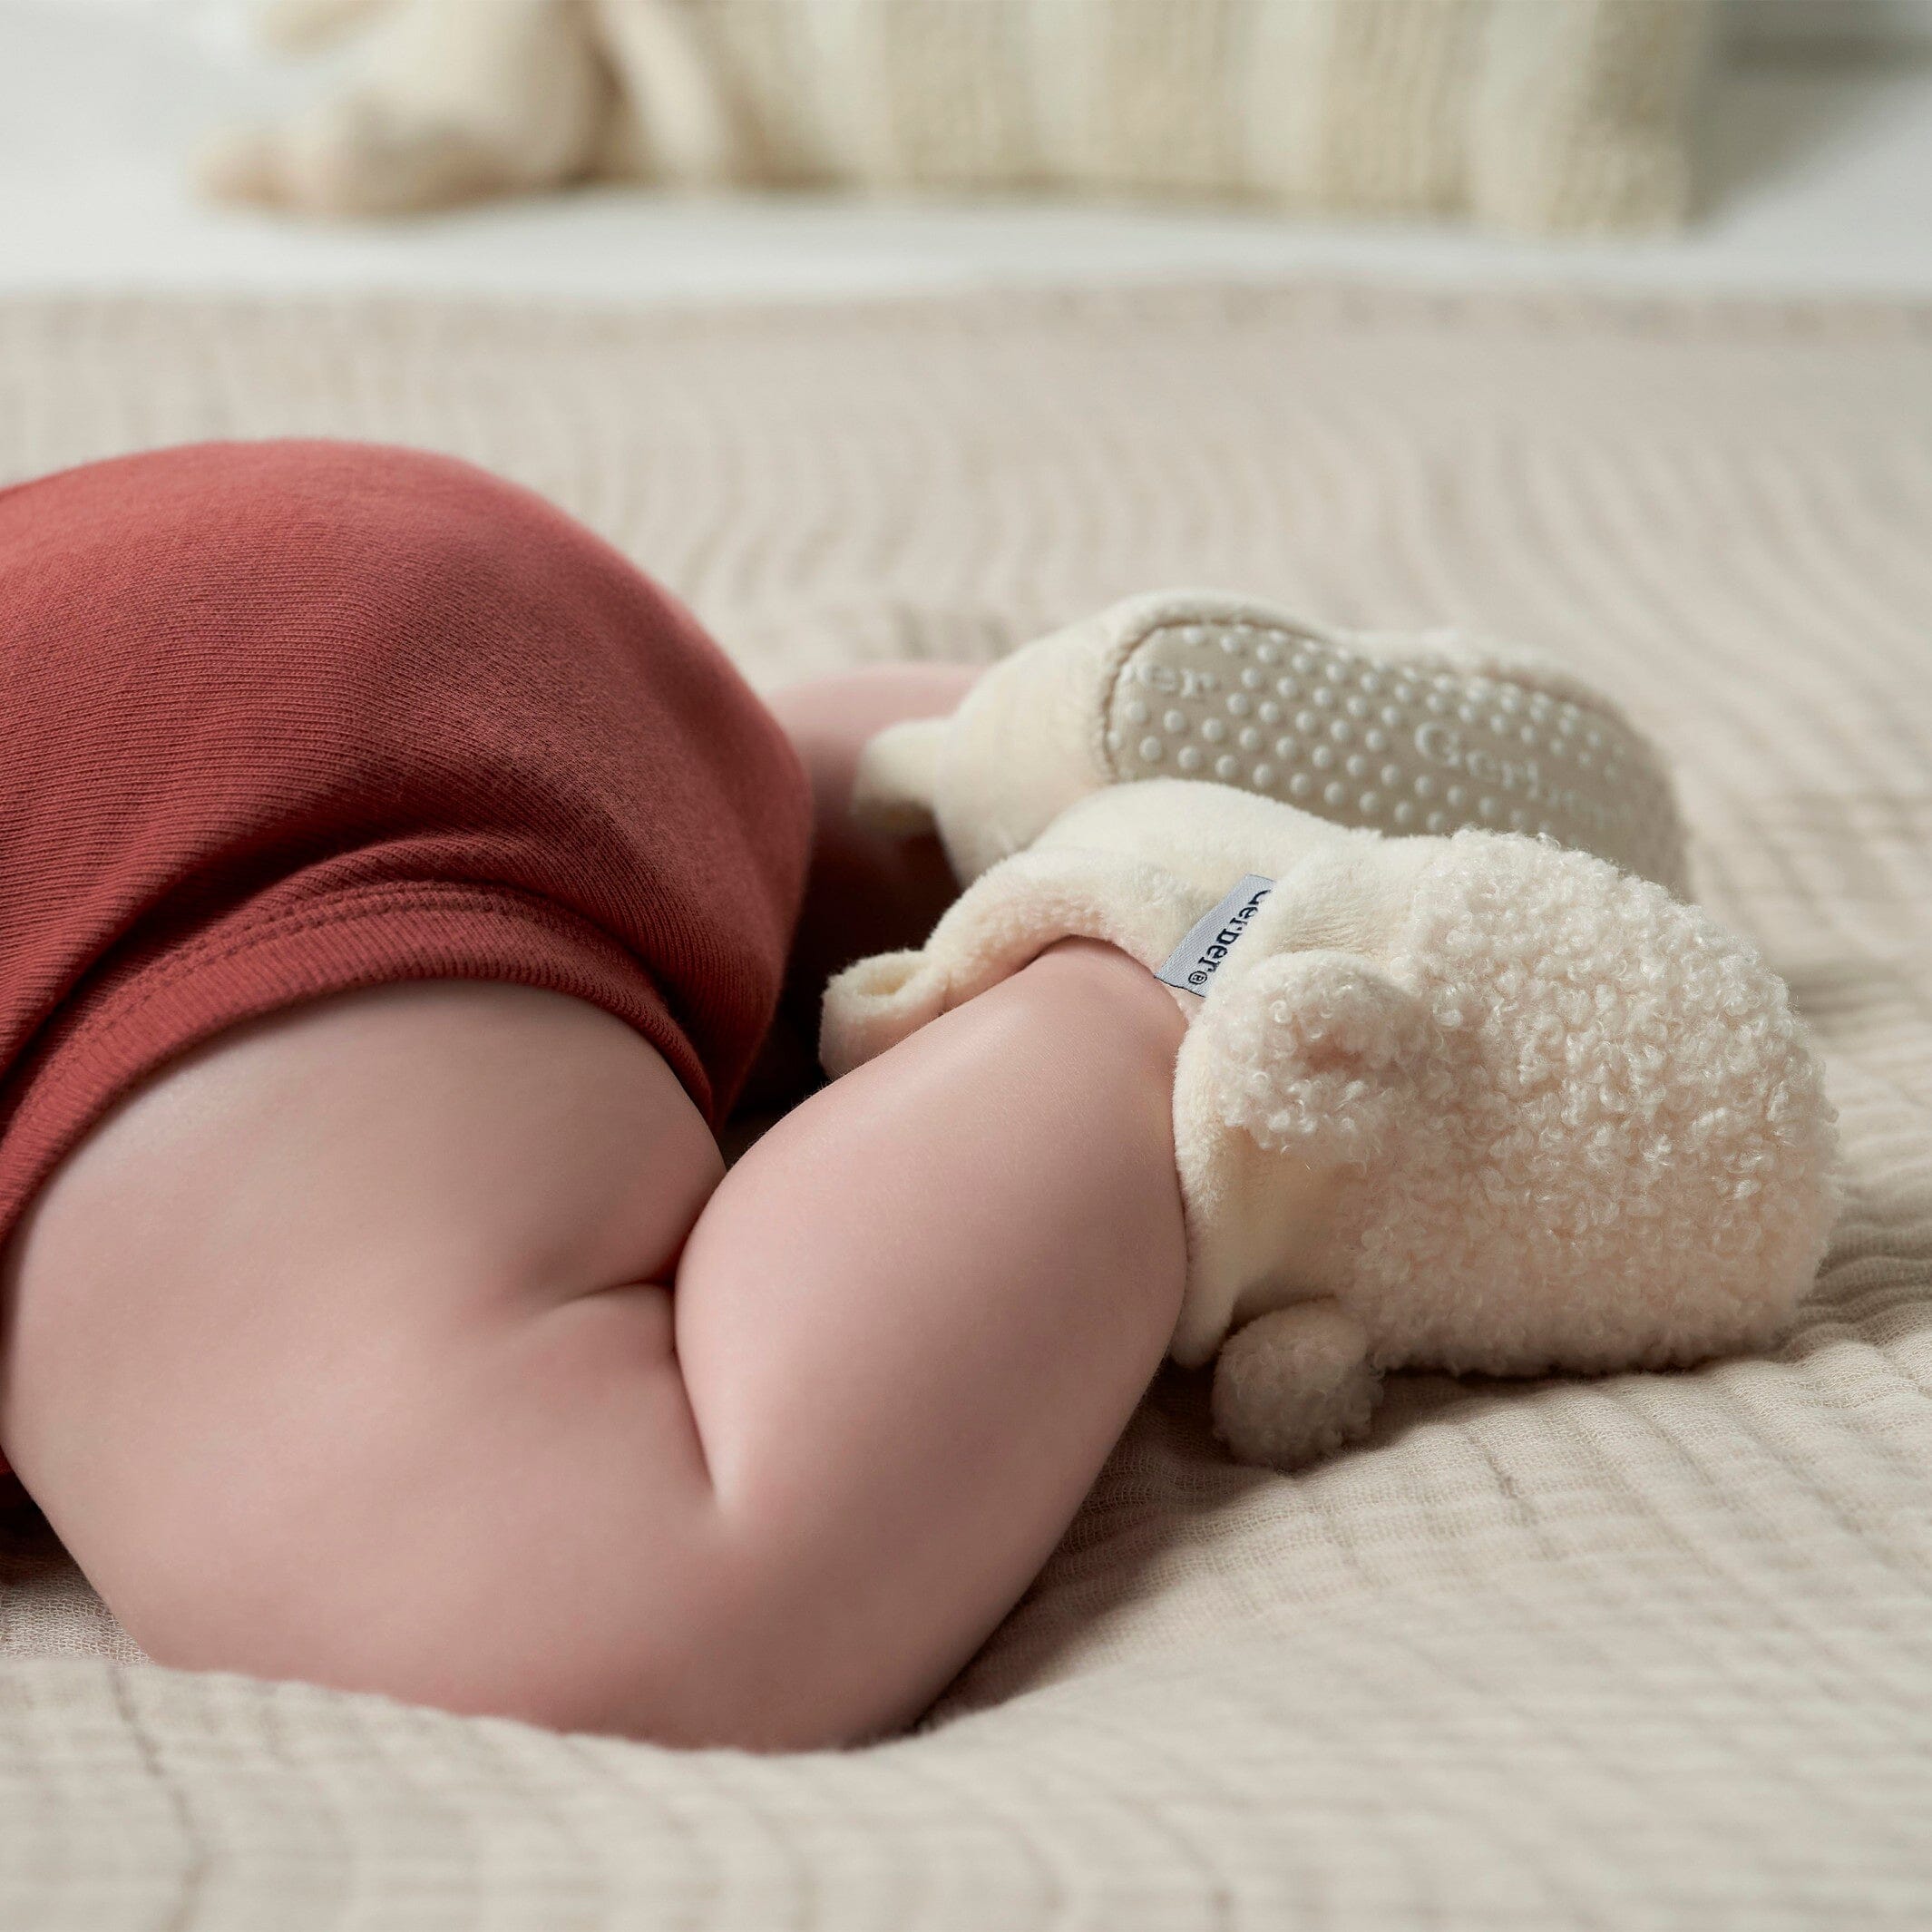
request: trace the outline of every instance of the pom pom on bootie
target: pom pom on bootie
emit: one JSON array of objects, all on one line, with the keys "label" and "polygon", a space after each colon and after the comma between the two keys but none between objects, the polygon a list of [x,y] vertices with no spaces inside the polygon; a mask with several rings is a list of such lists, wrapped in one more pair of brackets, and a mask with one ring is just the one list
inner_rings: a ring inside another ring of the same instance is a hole
[{"label": "pom pom on bootie", "polygon": [[1532,655],[1474,642],[1449,629],[1406,636],[1322,627],[1254,600],[1205,591],[1166,591],[1134,598],[1027,646],[990,668],[951,717],[896,724],[869,744],[859,765],[854,808],[878,830],[937,831],[962,884],[1033,841],[1059,813],[1089,793],[1114,784],[1170,777],[1222,783],[1291,805],[1330,822],[1400,835],[1447,834],[1465,826],[1548,836],[1683,893],[1686,879],[1685,836],[1665,766],[1653,746],[1605,695]]},{"label": "pom pom on bootie", "polygon": [[1167,980],[1191,1019],[1176,1063],[1172,1118],[1187,1235],[1188,1281],[1169,1352],[1183,1366],[1215,1362],[1215,1430],[1240,1459],[1293,1468],[1365,1431],[1385,1372],[1404,1368],[1512,1376],[1674,1366],[1768,1343],[1811,1283],[1835,1210],[1833,1118],[1818,1067],[1781,983],[1748,944],[1654,883],[1547,841],[1478,832],[1398,839],[1331,826],[1283,805],[1215,785],[1156,780],[1100,791],[1061,814],[1029,850],[993,866],[951,908],[922,949],[859,962],[827,988],[821,1049],[828,1072],[841,1074],[1020,968],[1059,938],[1084,935],[1117,944]]}]

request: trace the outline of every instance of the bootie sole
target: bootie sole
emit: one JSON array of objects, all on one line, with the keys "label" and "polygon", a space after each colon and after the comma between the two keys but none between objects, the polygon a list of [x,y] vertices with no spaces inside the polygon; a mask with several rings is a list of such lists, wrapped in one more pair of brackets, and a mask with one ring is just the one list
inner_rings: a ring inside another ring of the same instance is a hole
[{"label": "bootie sole", "polygon": [[1451,833],[1464,826],[1547,835],[1682,892],[1686,872],[1683,829],[1669,780],[1652,746],[1608,704],[1557,671],[1455,649],[1451,633],[1404,639],[1325,629],[1241,600],[1197,598],[1158,602],[1130,617],[1104,698],[1104,752],[1109,777],[1121,783],[1163,776],[1215,780],[1294,805],[1338,824],[1397,834]]}]

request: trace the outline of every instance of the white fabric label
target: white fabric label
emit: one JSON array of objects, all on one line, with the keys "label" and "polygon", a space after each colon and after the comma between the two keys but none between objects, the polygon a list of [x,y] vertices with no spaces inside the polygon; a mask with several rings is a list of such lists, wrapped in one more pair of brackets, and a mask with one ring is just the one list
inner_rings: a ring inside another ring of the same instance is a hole
[{"label": "white fabric label", "polygon": [[1273,889],[1274,882],[1261,875],[1244,875],[1225,898],[1191,928],[1177,948],[1158,970],[1156,977],[1176,989],[1204,996],[1211,980]]}]

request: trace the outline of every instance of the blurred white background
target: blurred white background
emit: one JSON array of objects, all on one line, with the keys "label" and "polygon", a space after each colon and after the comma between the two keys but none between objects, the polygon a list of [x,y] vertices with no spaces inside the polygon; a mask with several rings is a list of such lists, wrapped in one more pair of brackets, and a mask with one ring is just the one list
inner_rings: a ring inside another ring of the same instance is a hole
[{"label": "blurred white background", "polygon": [[254,51],[244,25],[249,0],[0,0],[0,288],[428,288],[612,298],[850,294],[980,283],[1182,276],[1263,277],[1309,268],[1420,279],[1603,281],[1638,286],[1932,293],[1932,0],[1732,0],[1700,132],[1702,203],[1690,230],[1669,238],[1549,246],[1425,225],[1288,220],[1274,215],[1134,210],[1067,203],[852,202],[820,197],[683,200],[612,187],[380,227],[328,228],[202,206],[188,182],[194,141],[222,123],[257,118],[317,88],[321,70],[278,63]]}]

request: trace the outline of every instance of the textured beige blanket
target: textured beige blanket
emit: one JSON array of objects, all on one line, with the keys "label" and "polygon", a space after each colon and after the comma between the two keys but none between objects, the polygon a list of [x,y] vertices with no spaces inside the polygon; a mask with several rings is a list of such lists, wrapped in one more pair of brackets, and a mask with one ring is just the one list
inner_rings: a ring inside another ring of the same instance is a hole
[{"label": "textured beige blanket", "polygon": [[1777,1355],[1692,1373],[1517,1387],[1418,1380],[1396,1391],[1368,1445],[1293,1481],[1225,1465],[1209,1449],[1195,1382],[1160,1381],[1048,1570],[917,1737],[848,1755],[768,1761],[567,1739],[293,1687],[175,1675],[127,1661],[102,1614],[46,1546],[15,1540],[0,1582],[0,1923],[9,1927],[990,1928],[1849,1927],[1932,1921],[1932,311],[1303,291],[1064,297],[636,319],[413,307],[268,309],[63,304],[0,308],[0,481],[141,444],[290,431],[391,437],[459,451],[550,493],[688,593],[759,678],[895,654],[989,653],[1121,592],[1181,579],[1254,589],[1348,622],[1466,620],[1537,641],[1623,693],[1681,759],[1706,897],[1767,942],[1826,1045],[1853,1169],[1849,1206],[1810,1315]]}]

